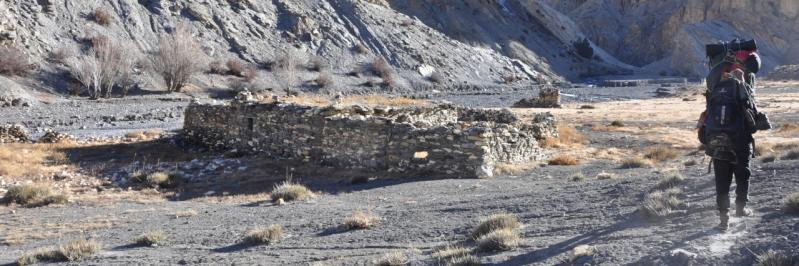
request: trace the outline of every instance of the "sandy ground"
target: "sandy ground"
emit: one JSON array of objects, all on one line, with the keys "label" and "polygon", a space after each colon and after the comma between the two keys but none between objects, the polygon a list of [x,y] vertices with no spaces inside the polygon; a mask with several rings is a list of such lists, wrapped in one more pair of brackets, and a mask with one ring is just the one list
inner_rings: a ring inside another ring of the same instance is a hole
[{"label": "sandy ground", "polygon": [[[375,179],[363,184],[350,184],[346,176],[333,177],[325,173],[306,173],[296,165],[295,178],[318,194],[311,200],[276,206],[267,197],[273,183],[285,178],[285,165],[255,157],[235,157],[207,153],[187,147],[174,138],[128,143],[66,145],[43,151],[63,154],[64,158],[54,163],[62,167],[49,168],[34,179],[38,182],[48,181],[73,194],[68,204],[33,208],[0,205],[0,264],[12,263],[26,252],[76,239],[92,238],[104,246],[98,253],[77,263],[84,265],[176,264],[207,265],[371,265],[386,252],[397,251],[408,253],[410,265],[437,265],[431,253],[434,248],[453,243],[474,247],[469,235],[478,220],[493,213],[506,212],[516,215],[523,224],[521,245],[512,251],[475,253],[486,265],[568,265],[572,248],[584,244],[596,247],[596,255],[577,262],[599,265],[752,265],[757,255],[771,249],[786,252],[799,250],[799,217],[784,214],[779,201],[799,188],[799,160],[779,160],[767,163],[755,160],[750,201],[756,215],[732,220],[732,230],[723,234],[713,228],[717,223],[712,175],[707,173],[707,159],[698,152],[693,127],[703,104],[700,96],[672,98],[593,102],[594,109],[579,109],[586,102],[569,102],[561,109],[512,109],[524,116],[541,111],[552,111],[563,123],[572,125],[589,140],[583,144],[568,143],[551,149],[552,155],[567,154],[579,157],[582,162],[574,167],[537,165],[492,179]],[[687,178],[678,186],[686,206],[667,218],[653,220],[644,218],[637,209],[642,199],[662,177],[677,171]],[[759,91],[760,104],[777,126],[798,122],[799,90],[777,86]],[[192,183],[173,189],[145,189],[123,184],[119,177],[138,167],[149,169],[175,168],[191,176]],[[643,154],[647,147],[666,144],[679,152],[677,157],[646,168],[619,169],[621,160]],[[239,244],[246,231],[271,224],[283,225],[286,237],[274,246],[250,246]],[[349,231],[339,229],[344,219],[356,210],[367,210],[381,217],[381,222],[373,229]],[[168,237],[165,244],[150,248],[132,245],[134,237],[151,230],[163,230]],[[799,134],[777,129],[757,136],[759,143],[775,144],[795,142]],[[679,248],[697,256],[688,263],[670,254]],[[53,181],[47,171],[74,171],[68,179]],[[3,177],[3,188],[25,178]],[[601,172],[611,173],[617,178],[605,180],[594,178]],[[588,179],[574,182],[569,178],[579,172]],[[615,119],[624,122],[624,127],[607,126]],[[53,167],[54,162],[43,159],[41,164]],[[768,153],[781,154],[786,151],[775,148]],[[177,218],[181,212],[194,215]]]}]

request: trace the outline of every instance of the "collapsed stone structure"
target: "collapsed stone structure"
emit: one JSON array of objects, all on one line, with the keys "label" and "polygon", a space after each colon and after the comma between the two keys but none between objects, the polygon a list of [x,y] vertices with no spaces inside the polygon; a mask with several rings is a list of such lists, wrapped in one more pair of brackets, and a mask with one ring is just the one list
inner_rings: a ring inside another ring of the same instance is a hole
[{"label": "collapsed stone structure", "polygon": [[492,176],[496,165],[504,163],[516,163],[543,159],[544,153],[538,141],[557,132],[554,119],[550,113],[537,114],[532,122],[523,122],[515,115],[506,110],[485,110],[457,107],[448,104],[426,107],[399,107],[333,106],[319,107],[277,102],[269,103],[257,103],[236,101],[230,104],[220,105],[194,103],[186,109],[184,131],[188,139],[206,146],[219,149],[233,149],[265,155],[273,159],[294,161],[319,166],[394,174],[399,176],[462,177],[467,178]]},{"label": "collapsed stone structure", "polygon": [[556,88],[543,88],[540,89],[538,98],[525,98],[520,100],[514,104],[514,107],[523,108],[561,108],[561,103],[560,90]]}]

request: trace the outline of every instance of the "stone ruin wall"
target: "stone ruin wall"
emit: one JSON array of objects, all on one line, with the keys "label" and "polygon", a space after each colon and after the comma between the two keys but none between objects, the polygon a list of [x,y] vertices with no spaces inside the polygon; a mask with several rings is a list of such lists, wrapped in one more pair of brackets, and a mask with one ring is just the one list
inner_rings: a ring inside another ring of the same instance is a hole
[{"label": "stone ruin wall", "polygon": [[519,122],[515,115],[506,110],[481,110],[442,105],[431,107],[408,107],[400,108],[352,106],[337,106],[317,107],[283,103],[250,103],[234,102],[226,105],[193,104],[186,109],[184,132],[190,140],[215,149],[236,149],[240,151],[262,154],[273,159],[297,161],[313,165],[374,172],[393,173],[400,176],[453,177],[471,178],[492,176],[495,165],[502,163],[516,163],[543,159],[544,153],[538,141],[549,135],[557,134],[553,116],[547,113],[537,115],[532,123]]}]

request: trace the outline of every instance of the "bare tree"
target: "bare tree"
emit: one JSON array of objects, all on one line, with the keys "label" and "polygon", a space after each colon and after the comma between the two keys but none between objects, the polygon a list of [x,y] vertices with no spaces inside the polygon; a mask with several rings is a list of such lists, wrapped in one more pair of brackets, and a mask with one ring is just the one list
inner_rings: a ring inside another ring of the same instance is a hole
[{"label": "bare tree", "polygon": [[279,82],[283,85],[287,95],[291,95],[292,90],[299,80],[299,67],[303,65],[303,55],[293,47],[290,47],[285,49],[276,62],[276,74]]},{"label": "bare tree", "polygon": [[179,92],[185,85],[193,75],[203,70],[206,65],[206,59],[199,43],[194,40],[187,25],[182,25],[177,27],[173,33],[167,36],[161,38],[158,48],[149,57],[152,70],[164,80],[168,92]]},{"label": "bare tree", "polygon": [[67,60],[67,65],[72,76],[82,83],[91,99],[97,99],[100,93],[102,86],[102,66],[98,59],[92,55],[83,55],[79,57],[74,57]]},{"label": "bare tree", "polygon": [[67,64],[72,75],[82,83],[86,88],[90,98],[94,99],[102,97],[110,98],[114,87],[123,87],[123,97],[126,89],[130,86],[133,76],[133,68],[135,63],[138,59],[138,55],[133,48],[121,42],[109,38],[108,41],[100,42],[90,49],[87,54],[67,60]]}]

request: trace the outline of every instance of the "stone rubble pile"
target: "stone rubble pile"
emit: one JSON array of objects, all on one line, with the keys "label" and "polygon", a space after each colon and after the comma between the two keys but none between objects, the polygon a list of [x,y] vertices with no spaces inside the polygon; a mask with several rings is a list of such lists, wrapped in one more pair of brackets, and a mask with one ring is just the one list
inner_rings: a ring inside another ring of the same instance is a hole
[{"label": "stone rubble pile", "polygon": [[11,124],[7,124],[0,126],[0,143],[13,143],[26,142],[30,139],[29,135],[27,131],[24,126]]}]

